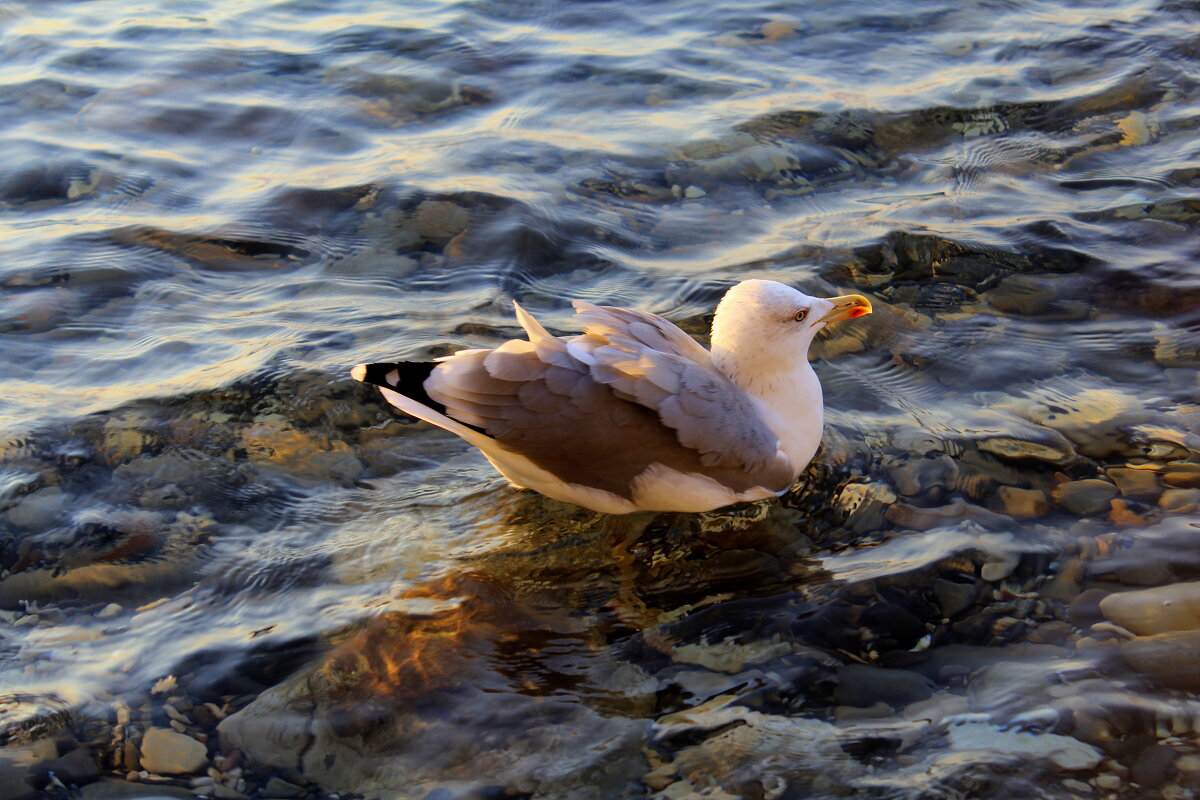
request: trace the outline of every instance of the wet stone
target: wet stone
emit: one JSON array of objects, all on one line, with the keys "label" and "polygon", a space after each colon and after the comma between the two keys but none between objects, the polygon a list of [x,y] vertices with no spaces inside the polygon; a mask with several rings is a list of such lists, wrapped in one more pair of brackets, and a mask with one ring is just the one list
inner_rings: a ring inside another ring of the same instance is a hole
[{"label": "wet stone", "polygon": [[414,220],[415,229],[422,239],[438,244],[443,244],[466,229],[470,223],[470,213],[464,208],[452,202],[443,200],[424,200],[416,209]]},{"label": "wet stone", "polygon": [[1172,513],[1187,513],[1196,511],[1200,506],[1200,489],[1167,489],[1159,498],[1159,506],[1166,511]]},{"label": "wet stone", "polygon": [[1153,678],[1169,687],[1189,691],[1200,691],[1200,630],[1186,630],[1141,637],[1122,643],[1119,648],[1120,654],[1135,671]]},{"label": "wet stone", "polygon": [[1154,472],[1150,470],[1122,468],[1113,468],[1106,471],[1108,477],[1112,479],[1123,496],[1131,499],[1152,502],[1156,501],[1163,491]]},{"label": "wet stone", "polygon": [[1063,483],[1056,487],[1053,494],[1055,501],[1065,509],[1082,516],[1095,516],[1109,512],[1110,502],[1119,494],[1119,490],[1114,484],[1098,479],[1086,479]]},{"label": "wet stone", "polygon": [[998,490],[998,495],[1003,507],[1004,513],[1019,519],[1043,516],[1050,511],[1050,506],[1044,493],[1040,490],[1024,489],[1008,486],[1001,486]]},{"label": "wet stone", "polygon": [[988,302],[1000,311],[1052,320],[1074,320],[1086,318],[1092,309],[1087,299],[1072,296],[1084,290],[1083,283],[1071,280],[1071,285],[1064,286],[1064,280],[1061,276],[1049,277],[1018,274],[1007,277],[986,295]]},{"label": "wet stone", "polygon": [[1200,489],[1200,464],[1188,463],[1168,464],[1163,474],[1163,481],[1172,487]]},{"label": "wet stone", "polygon": [[1138,755],[1131,768],[1131,777],[1134,782],[1146,788],[1157,788],[1171,780],[1175,773],[1175,763],[1178,755],[1174,749],[1167,746],[1155,744],[1147,747]]},{"label": "wet stone", "polygon": [[1155,588],[1110,595],[1100,602],[1100,609],[1107,618],[1136,634],[1147,635],[1176,631],[1200,629],[1200,582],[1178,583]]},{"label": "wet stone", "polygon": [[146,731],[142,741],[140,758],[142,767],[149,772],[169,775],[195,773],[201,771],[207,764],[207,750],[204,744],[186,735],[170,729],[152,728]]},{"label": "wet stone", "polygon": [[1081,592],[1071,600],[1068,610],[1068,619],[1079,628],[1086,628],[1104,619],[1104,615],[1101,609],[1101,601],[1109,595],[1109,591],[1099,588],[1091,588]]},{"label": "wet stone", "polygon": [[920,674],[903,670],[880,668],[857,664],[851,664],[839,670],[836,698],[843,705],[864,708],[880,702],[885,703],[895,709],[930,698],[933,694],[933,688],[929,681]]},{"label": "wet stone", "polygon": [[1031,441],[1007,436],[993,436],[979,442],[979,449],[1007,459],[1040,461],[1055,465],[1063,465],[1074,456],[1074,451],[1065,438],[1047,428],[1042,442]]},{"label": "wet stone", "polygon": [[973,583],[963,583],[942,578],[935,581],[934,586],[934,591],[943,614],[948,618],[953,618],[971,606],[975,601],[979,593],[979,587]]},{"label": "wet stone", "polygon": [[30,768],[25,781],[41,785],[48,783],[51,773],[65,783],[84,784],[95,780],[101,776],[101,769],[85,749],[75,749],[61,756],[44,761]]}]

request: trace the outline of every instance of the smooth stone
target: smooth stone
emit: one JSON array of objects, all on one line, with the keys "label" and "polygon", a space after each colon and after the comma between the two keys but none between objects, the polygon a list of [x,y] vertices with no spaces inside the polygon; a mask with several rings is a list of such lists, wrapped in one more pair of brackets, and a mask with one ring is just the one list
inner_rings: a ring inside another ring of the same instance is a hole
[{"label": "smooth stone", "polygon": [[1107,619],[1139,635],[1151,635],[1175,631],[1190,631],[1200,629],[1200,582],[1174,584],[1148,589],[1112,594],[1100,601],[1100,609]]},{"label": "smooth stone", "polygon": [[957,497],[952,503],[940,507],[924,508],[898,502],[888,507],[884,517],[898,526],[923,531],[943,526],[952,525],[964,519],[969,520],[991,530],[1010,530],[1013,523],[1009,517],[994,512],[980,506],[968,503]]},{"label": "smooth stone", "polygon": [[1146,788],[1158,788],[1168,781],[1173,776],[1175,763],[1178,753],[1172,748],[1164,745],[1154,744],[1146,747],[1139,755],[1131,767],[1131,776],[1134,782]]},{"label": "smooth stone", "polygon": [[306,789],[281,779],[282,778],[272,776],[264,787],[262,793],[262,798],[281,798],[286,800],[299,797],[306,793]]},{"label": "smooth stone", "polygon": [[467,228],[470,222],[470,214],[468,210],[452,202],[443,200],[425,200],[417,206],[414,221],[416,230],[422,239],[437,243],[444,243]]},{"label": "smooth stone", "polygon": [[1168,465],[1162,476],[1165,483],[1178,488],[1200,489],[1200,464],[1183,463],[1185,464],[1172,464]]},{"label": "smooth stone", "polygon": [[98,612],[95,615],[97,619],[109,619],[116,616],[122,612],[123,608],[120,604],[114,602],[108,604]]},{"label": "smooth stone", "polygon": [[1192,489],[1169,489],[1163,492],[1159,499],[1159,506],[1166,511],[1173,513],[1185,513],[1195,511],[1200,502],[1200,489]]},{"label": "smooth stone", "polygon": [[1085,479],[1061,484],[1053,490],[1054,500],[1065,509],[1081,516],[1095,516],[1106,513],[1110,510],[1110,501],[1118,496],[1120,490],[1112,483],[1098,479]]},{"label": "smooth stone", "polygon": [[1112,468],[1105,471],[1117,486],[1123,496],[1131,499],[1152,502],[1156,501],[1163,490],[1158,481],[1154,472],[1150,470],[1123,468]]},{"label": "smooth stone", "polygon": [[1119,527],[1142,527],[1150,523],[1148,518],[1138,513],[1129,504],[1125,499],[1117,498],[1112,501],[1109,519]]},{"label": "smooth stone", "polygon": [[186,735],[170,729],[152,728],[145,732],[141,747],[141,764],[143,769],[153,773],[166,775],[189,774],[201,771],[208,763],[207,749],[204,744]]},{"label": "smooth stone", "polygon": [[1172,632],[1142,637],[1124,642],[1119,647],[1119,652],[1129,666],[1139,673],[1153,677],[1168,687],[1191,691],[1200,690],[1200,630],[1190,630]]},{"label": "smooth stone", "polygon": [[927,679],[918,673],[901,670],[875,667],[853,663],[838,670],[838,685],[835,696],[840,705],[864,708],[882,702],[896,709],[927,699],[933,695],[933,686]]},{"label": "smooth stone", "polygon": [[974,583],[965,583],[939,578],[934,582],[934,592],[943,615],[948,618],[953,618],[968,608],[975,602],[979,589],[978,585]]},{"label": "smooth stone", "polygon": [[1041,490],[1025,489],[1009,486],[1001,486],[998,490],[998,495],[1004,506],[1004,512],[1015,518],[1029,518],[1042,516],[1048,513],[1050,509],[1050,505],[1045,495]]},{"label": "smooth stone", "polygon": [[58,757],[40,762],[29,769],[27,776],[47,776],[52,772],[64,783],[82,785],[95,780],[101,776],[101,770],[89,753],[82,749],[77,749]]},{"label": "smooth stone", "polygon": [[1010,576],[1020,562],[1020,554],[1004,554],[1000,556],[993,556],[991,560],[983,564],[980,570],[980,576],[984,581],[991,582],[1001,581]]},{"label": "smooth stone", "polygon": [[1086,318],[1090,312],[1090,304],[1085,300],[1069,299],[1065,296],[1074,286],[1065,291],[1063,276],[1047,277],[1016,274],[1005,278],[985,295],[991,305],[1001,311],[1037,317],[1048,320],[1076,320]]},{"label": "smooth stone", "polygon": [[277,767],[299,767],[302,755],[313,744],[312,721],[313,702],[307,695],[307,686],[294,683],[278,685],[259,695],[254,702],[223,720],[218,726],[221,750],[227,752],[238,750],[248,753],[264,764]]},{"label": "smooth stone", "polygon": [[1071,623],[1080,628],[1086,628],[1104,619],[1100,604],[1103,599],[1110,595],[1106,590],[1098,588],[1091,588],[1081,592],[1071,600],[1068,609],[1068,618]]}]

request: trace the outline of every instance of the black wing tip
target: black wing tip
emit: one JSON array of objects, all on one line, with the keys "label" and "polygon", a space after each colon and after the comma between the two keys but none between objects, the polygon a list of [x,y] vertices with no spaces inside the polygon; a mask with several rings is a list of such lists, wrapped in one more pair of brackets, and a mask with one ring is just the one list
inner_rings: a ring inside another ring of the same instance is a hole
[{"label": "black wing tip", "polygon": [[393,389],[397,388],[402,384],[403,367],[407,366],[404,362],[378,363],[358,364],[350,370],[351,377],[361,382]]},{"label": "black wing tip", "polygon": [[429,362],[382,362],[357,365],[350,370],[351,377],[358,381],[399,392],[444,414],[446,408],[427,394],[424,384],[437,364]]}]

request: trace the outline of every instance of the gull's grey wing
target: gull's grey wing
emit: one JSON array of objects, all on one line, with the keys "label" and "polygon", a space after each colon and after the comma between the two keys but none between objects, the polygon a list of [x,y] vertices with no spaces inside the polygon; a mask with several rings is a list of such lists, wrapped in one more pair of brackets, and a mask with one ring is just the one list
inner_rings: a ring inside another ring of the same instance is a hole
[{"label": "gull's grey wing", "polygon": [[779,440],[762,419],[752,398],[713,366],[709,352],[668,321],[653,314],[576,302],[577,317],[585,323],[585,334],[570,341],[569,350],[589,364],[593,379],[611,386],[618,395],[656,411],[664,424],[675,430],[681,443],[700,452],[703,463],[751,470],[766,467],[778,457]]},{"label": "gull's grey wing", "polygon": [[[565,340],[552,336],[518,306],[518,317],[530,336],[530,341],[511,340],[493,351],[465,351],[443,359],[424,384],[430,397],[445,407],[448,416],[481,429],[507,449],[520,454],[565,481],[600,488],[631,499],[631,482],[649,465],[656,462],[681,472],[705,474],[738,492],[760,486],[776,492],[787,488],[795,476],[773,433],[761,421],[748,396],[720,374],[679,354],[690,349],[677,338],[682,337],[707,359],[707,352],[666,320],[667,331],[645,323],[645,316],[632,312],[632,323],[619,329],[614,322],[589,323],[588,333]],[[655,350],[651,341],[672,351]]]},{"label": "gull's grey wing", "polygon": [[662,317],[648,312],[596,305],[583,301],[575,301],[571,304],[576,310],[576,318],[582,323],[585,333],[606,337],[621,337],[661,353],[676,355],[689,360],[700,366],[711,367],[710,353],[673,323]]}]

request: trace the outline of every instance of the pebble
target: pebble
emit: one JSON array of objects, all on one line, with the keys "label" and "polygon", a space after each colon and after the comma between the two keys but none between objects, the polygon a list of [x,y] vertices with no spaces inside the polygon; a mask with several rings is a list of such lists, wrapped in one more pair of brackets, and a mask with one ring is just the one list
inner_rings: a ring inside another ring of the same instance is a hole
[{"label": "pebble", "polygon": [[902,670],[882,668],[852,663],[838,670],[838,685],[835,695],[841,705],[863,708],[882,702],[896,709],[930,698],[933,694],[933,688],[929,681],[918,673]]},{"label": "pebble", "polygon": [[1200,489],[1189,488],[1185,489],[1176,488],[1165,490],[1160,497],[1158,503],[1161,508],[1170,513],[1188,513],[1196,511],[1200,504]]},{"label": "pebble", "polygon": [[981,451],[988,452],[1003,458],[1017,460],[1027,459],[1044,462],[1053,465],[1063,465],[1075,455],[1070,443],[1063,436],[1052,429],[1047,428],[1044,432],[1045,441],[1035,442],[1008,436],[994,436],[981,440],[978,446]]},{"label": "pebble", "polygon": [[194,773],[202,770],[208,765],[207,748],[203,744],[184,734],[173,730],[161,728],[152,728],[144,734],[141,749],[141,767],[150,772],[171,775]]},{"label": "pebble", "polygon": [[986,582],[999,582],[1011,575],[1020,562],[1020,556],[1016,554],[1006,554],[999,556],[992,556],[993,559],[982,565],[979,576]]},{"label": "pebble", "polygon": [[1142,527],[1148,524],[1149,520],[1130,506],[1128,501],[1118,498],[1111,501],[1111,507],[1109,518],[1117,526],[1126,528],[1133,527]]},{"label": "pebble", "polygon": [[422,239],[436,243],[445,243],[466,229],[470,222],[470,215],[467,209],[449,201],[439,200],[425,200],[417,206],[414,222],[416,231]]},{"label": "pebble", "polygon": [[123,608],[120,604],[114,602],[107,605],[95,615],[97,619],[109,619],[118,615],[122,612]]},{"label": "pebble", "polygon": [[262,797],[267,798],[280,798],[284,799],[297,798],[305,794],[306,790],[301,787],[285,781],[278,777],[271,777],[268,781],[263,789]]},{"label": "pebble", "polygon": [[1131,776],[1134,782],[1146,788],[1158,788],[1168,781],[1174,774],[1174,765],[1178,754],[1173,748],[1159,744],[1152,744],[1143,749],[1134,762],[1131,769]]},{"label": "pebble", "polygon": [[1153,677],[1168,687],[1192,691],[1200,690],[1200,630],[1176,631],[1138,638],[1122,643],[1119,648],[1120,654],[1135,671]]},{"label": "pebble", "polygon": [[971,606],[977,598],[979,593],[979,586],[974,583],[966,583],[940,578],[934,582],[934,591],[943,615],[948,618],[953,618]]},{"label": "pebble", "polygon": [[1018,488],[1010,486],[1001,486],[998,490],[998,495],[1004,506],[1004,512],[1018,519],[1043,516],[1049,512],[1050,506],[1044,493],[1040,490]]},{"label": "pebble", "polygon": [[1063,483],[1056,487],[1053,492],[1054,500],[1065,509],[1081,516],[1095,516],[1107,513],[1110,509],[1110,503],[1119,493],[1119,489],[1112,483],[1097,478]]},{"label": "pebble", "polygon": [[1168,465],[1162,476],[1165,483],[1178,488],[1200,489],[1200,464],[1184,463],[1175,465]]},{"label": "pebble", "polygon": [[1154,472],[1150,470],[1125,468],[1112,468],[1105,471],[1108,477],[1112,479],[1123,496],[1131,499],[1152,502],[1156,501],[1163,491]]}]

